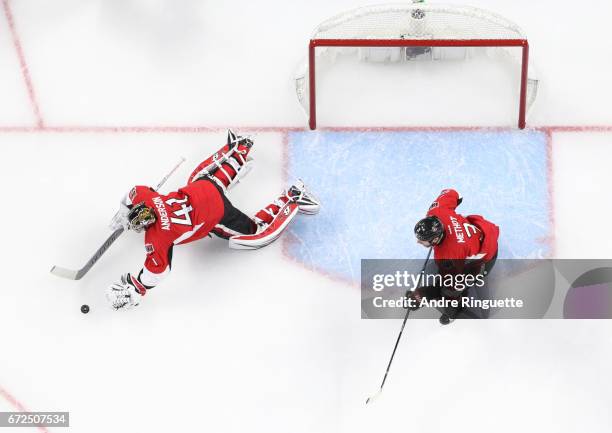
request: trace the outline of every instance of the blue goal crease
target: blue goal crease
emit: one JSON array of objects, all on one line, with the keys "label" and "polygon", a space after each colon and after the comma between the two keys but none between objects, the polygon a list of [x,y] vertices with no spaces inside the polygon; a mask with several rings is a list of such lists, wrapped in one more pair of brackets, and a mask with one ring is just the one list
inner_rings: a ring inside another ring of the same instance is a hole
[{"label": "blue goal crease", "polygon": [[443,188],[456,188],[465,199],[457,212],[464,214],[481,214],[501,227],[499,258],[526,258],[549,257],[552,252],[549,241],[551,231],[546,135],[540,131],[482,131],[337,132],[289,132],[287,155],[288,174],[292,177],[302,177],[309,188],[322,202],[321,212],[316,217],[296,219],[290,229],[293,241],[287,244],[287,253],[295,259],[315,268],[353,280],[359,280],[361,258],[423,258],[427,251],[415,243],[412,230],[415,222],[424,216],[430,204]]}]

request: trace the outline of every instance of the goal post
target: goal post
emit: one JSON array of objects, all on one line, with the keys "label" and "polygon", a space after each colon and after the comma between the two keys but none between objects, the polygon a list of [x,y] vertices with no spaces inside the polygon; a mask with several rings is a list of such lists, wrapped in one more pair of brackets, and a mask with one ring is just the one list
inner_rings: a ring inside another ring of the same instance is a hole
[{"label": "goal post", "polygon": [[[421,53],[428,52],[428,60],[439,61],[444,58],[444,53],[431,51],[445,49],[481,47],[504,50],[520,68],[520,81],[518,95],[518,128],[525,129],[527,113],[537,94],[538,81],[529,65],[529,43],[523,32],[514,24],[499,15],[473,7],[407,3],[364,7],[341,14],[326,21],[318,26],[309,44],[308,60],[296,74],[296,94],[307,115],[310,129],[317,129],[317,70],[319,54],[329,48],[348,48],[360,50],[377,49],[391,49],[381,63],[411,61],[418,57],[407,50],[420,47]],[[372,57],[367,51],[362,60]]]}]

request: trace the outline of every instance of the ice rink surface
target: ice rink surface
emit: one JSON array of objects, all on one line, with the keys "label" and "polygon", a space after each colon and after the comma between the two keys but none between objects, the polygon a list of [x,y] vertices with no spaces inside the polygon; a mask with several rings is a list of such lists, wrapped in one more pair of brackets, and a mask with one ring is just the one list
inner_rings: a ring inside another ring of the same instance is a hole
[{"label": "ice rink surface", "polygon": [[[364,399],[377,389],[400,325],[396,320],[360,320],[359,258],[426,256],[413,242],[411,228],[441,188],[457,187],[465,198],[460,212],[481,213],[502,226],[501,253],[510,257],[612,258],[605,217],[612,211],[609,195],[612,136],[610,39],[603,37],[612,13],[610,3],[596,0],[583,8],[569,2],[472,1],[468,4],[493,10],[518,23],[528,35],[542,86],[525,131],[516,131],[517,70],[510,65],[484,61],[411,67],[362,65],[340,60],[319,81],[319,132],[309,132],[293,90],[292,74],[306,52],[308,38],[317,24],[339,12],[367,4],[348,0],[296,2],[234,0],[222,3],[158,0],[2,0],[0,19],[0,177],[5,191],[1,260],[4,279],[0,294],[0,410],[71,411],[71,432],[196,432],[335,433],[415,431],[420,432],[610,431],[612,327],[608,321],[460,321],[442,329],[436,320],[409,321],[382,397],[369,408]],[[188,159],[164,189],[179,188],[196,164],[223,145],[227,126],[255,136],[255,169],[231,194],[232,203],[251,214],[299,176],[322,198],[323,208],[318,217],[299,216],[281,241],[256,252],[235,251],[216,238],[175,248],[172,275],[148,294],[139,308],[121,315],[105,306],[103,290],[123,273],[139,271],[145,253],[141,236],[125,234],[81,282],[61,280],[48,273],[52,264],[80,267],[109,233],[106,227],[122,195],[134,184],[156,184],[182,155]],[[86,317],[78,309],[85,302],[92,308]]]}]

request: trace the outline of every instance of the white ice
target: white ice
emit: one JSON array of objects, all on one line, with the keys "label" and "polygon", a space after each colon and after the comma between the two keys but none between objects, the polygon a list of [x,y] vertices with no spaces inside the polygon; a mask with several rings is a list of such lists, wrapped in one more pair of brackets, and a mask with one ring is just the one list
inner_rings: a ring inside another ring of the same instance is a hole
[{"label": "white ice", "polygon": [[[218,239],[176,248],[172,276],[148,295],[139,309],[122,315],[105,306],[102,290],[124,272],[139,270],[143,253],[142,238],[126,234],[81,282],[62,281],[47,272],[52,265],[79,266],[107,235],[106,226],[121,195],[134,183],[155,184],[182,154],[189,159],[167,187],[179,187],[191,167],[223,143],[223,128],[302,127],[306,122],[293,92],[292,73],[306,51],[308,37],[318,22],[364,3],[348,0],[279,1],[275,0],[214,2],[155,0],[6,0],[0,15],[0,180],[4,188],[0,302],[0,410],[71,411],[71,432],[260,432],[271,433],[440,432],[584,431],[594,433],[610,431],[612,327],[608,321],[462,321],[442,329],[435,320],[409,321],[383,395],[371,408],[364,405],[366,397],[378,389],[400,322],[359,320],[359,290],[342,282],[331,280],[284,258],[280,243],[255,253],[230,250]],[[587,3],[515,0],[473,1],[469,4],[493,10],[522,25],[528,36],[543,85],[529,120],[530,127],[577,126],[577,130],[552,132],[553,177],[557,258],[612,258],[606,218],[612,210],[609,194],[612,133],[611,41],[607,34],[612,4],[598,0]],[[321,81],[321,124],[349,126],[422,125],[512,126],[516,119],[512,72],[490,65],[493,87],[479,88],[482,69],[463,65],[419,76],[394,88],[388,83],[399,75],[393,70],[369,70],[365,81],[342,64]],[[256,167],[231,198],[249,213],[256,210],[284,187],[282,132],[257,132]],[[12,127],[35,127],[37,122],[5,11],[8,4],[43,122],[54,130],[16,130]],[[87,132],[79,127],[153,127],[152,132]],[[191,133],[168,132],[163,126],[211,127]],[[78,311],[84,302],[93,309],[86,317]],[[584,130],[584,126],[604,126],[601,130]]]}]

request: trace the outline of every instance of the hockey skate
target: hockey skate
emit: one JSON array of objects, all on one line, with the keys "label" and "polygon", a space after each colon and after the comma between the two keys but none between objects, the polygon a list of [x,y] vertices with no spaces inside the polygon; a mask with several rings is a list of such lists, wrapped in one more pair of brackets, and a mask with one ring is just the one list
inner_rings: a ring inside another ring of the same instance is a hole
[{"label": "hockey skate", "polygon": [[298,205],[299,212],[308,215],[313,215],[318,213],[320,209],[320,202],[312,193],[308,191],[304,183],[301,179],[298,179],[296,183],[290,187],[287,193],[287,196]]},{"label": "hockey skate", "polygon": [[448,325],[453,322],[455,321],[455,317],[452,317],[451,315],[444,313],[440,316],[439,321],[439,323],[442,325]]}]

